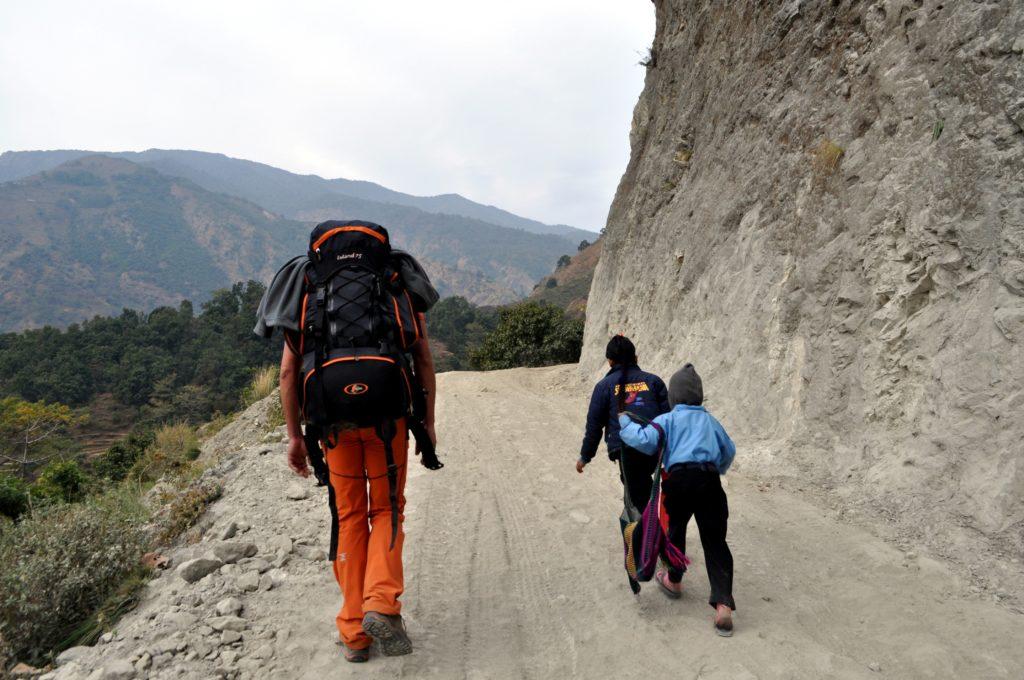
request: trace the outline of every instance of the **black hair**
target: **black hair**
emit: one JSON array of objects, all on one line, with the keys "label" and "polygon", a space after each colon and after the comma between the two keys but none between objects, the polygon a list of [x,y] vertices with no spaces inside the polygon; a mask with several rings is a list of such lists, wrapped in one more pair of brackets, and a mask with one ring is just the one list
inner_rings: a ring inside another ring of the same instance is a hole
[{"label": "black hair", "polygon": [[637,364],[637,359],[635,346],[628,338],[621,334],[617,334],[611,338],[606,348],[606,358],[610,360],[616,365],[620,367],[620,375],[616,394],[619,412],[625,410],[627,367]]},{"label": "black hair", "polygon": [[631,340],[623,335],[619,334],[612,337],[608,343],[606,349],[606,358],[617,364],[626,365],[631,365],[637,363],[636,349]]}]

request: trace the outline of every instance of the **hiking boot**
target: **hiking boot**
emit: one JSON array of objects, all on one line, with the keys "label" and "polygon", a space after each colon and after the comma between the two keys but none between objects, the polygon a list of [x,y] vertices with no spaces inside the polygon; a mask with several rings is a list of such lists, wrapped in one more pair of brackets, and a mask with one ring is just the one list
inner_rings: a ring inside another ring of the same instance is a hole
[{"label": "hiking boot", "polygon": [[386,656],[397,656],[411,653],[413,649],[411,641],[407,635],[402,617],[398,615],[387,615],[372,611],[366,613],[362,622],[362,627],[364,631],[378,642],[382,653]]},{"label": "hiking boot", "polygon": [[723,637],[731,637],[733,634],[733,629],[732,612],[729,606],[720,604],[716,609],[716,613],[714,623],[715,633]]},{"label": "hiking boot", "polygon": [[369,647],[358,649],[352,648],[343,642],[339,641],[337,642],[342,649],[343,656],[346,661],[354,663],[363,663],[369,661]]},{"label": "hiking boot", "polygon": [[659,587],[664,594],[671,599],[679,599],[682,595],[682,586],[681,582],[675,583],[670,580],[667,570],[661,569],[655,573],[655,579]]}]

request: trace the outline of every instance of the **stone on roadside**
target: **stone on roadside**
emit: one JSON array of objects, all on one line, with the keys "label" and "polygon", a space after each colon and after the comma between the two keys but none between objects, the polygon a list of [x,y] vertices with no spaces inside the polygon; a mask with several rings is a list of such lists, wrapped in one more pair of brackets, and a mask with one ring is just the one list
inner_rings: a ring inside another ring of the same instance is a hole
[{"label": "stone on roadside", "polygon": [[127,680],[134,677],[136,672],[134,666],[126,660],[119,659],[105,663],[100,676],[103,680]]},{"label": "stone on roadside", "polygon": [[223,562],[227,564],[232,564],[244,558],[254,556],[257,552],[257,548],[255,544],[246,542],[225,542],[216,543],[213,548],[214,555]]},{"label": "stone on roadside", "polygon": [[168,612],[163,616],[163,621],[175,629],[181,631],[186,631],[191,629],[197,622],[197,618],[193,615],[186,612]]},{"label": "stone on roadside", "polygon": [[67,649],[60,653],[56,658],[54,662],[58,667],[71,662],[79,661],[93,649],[87,646],[75,646]]},{"label": "stone on roadside", "polygon": [[293,548],[292,538],[282,535],[277,535],[268,540],[267,547],[270,551],[280,554],[285,555],[292,553]]},{"label": "stone on roadside", "polygon": [[274,654],[273,647],[269,644],[266,643],[259,646],[248,654],[251,658],[264,660],[272,658]]},{"label": "stone on roadside", "polygon": [[260,576],[258,572],[254,570],[242,574],[236,581],[236,584],[238,588],[244,591],[249,592],[257,590],[259,586]]},{"label": "stone on roadside", "polygon": [[262,574],[259,579],[259,590],[264,591],[268,591],[273,589],[274,585],[273,578],[268,574]]},{"label": "stone on roadside", "polygon": [[226,630],[221,633],[219,640],[220,640],[220,644],[225,645],[233,644],[242,640],[242,635],[240,632],[232,630]]},{"label": "stone on roadside", "polygon": [[272,569],[268,573],[272,580],[273,586],[275,588],[279,587],[284,583],[287,578],[287,573],[280,569]]},{"label": "stone on roadside", "polygon": [[305,559],[313,561],[323,561],[327,559],[327,555],[326,551],[319,547],[307,545],[299,545],[295,547],[296,554]]},{"label": "stone on roadside", "polygon": [[239,599],[232,597],[228,597],[217,603],[215,609],[219,616],[236,616],[243,610],[243,603]]},{"label": "stone on roadside", "polygon": [[144,652],[140,658],[135,662],[134,667],[138,673],[142,673],[147,670],[152,664],[152,656],[148,652]]},{"label": "stone on roadside", "polygon": [[228,540],[232,538],[237,534],[239,529],[238,524],[234,521],[230,521],[225,525],[223,526],[218,536],[220,540]]},{"label": "stone on roadside", "polygon": [[223,562],[218,559],[207,557],[201,557],[184,562],[178,568],[177,572],[183,580],[189,583],[194,583],[223,566]]},{"label": "stone on roadside", "polygon": [[247,562],[246,565],[257,570],[261,574],[268,572],[272,565],[266,560],[261,558],[256,558]]},{"label": "stone on roadside", "polygon": [[309,491],[307,486],[297,483],[292,483],[286,491],[286,497],[291,500],[302,500],[307,498],[309,494]]},{"label": "stone on roadside", "polygon": [[240,632],[246,629],[248,624],[245,620],[237,616],[232,616],[221,616],[212,618],[208,622],[213,629],[219,631],[231,630]]}]

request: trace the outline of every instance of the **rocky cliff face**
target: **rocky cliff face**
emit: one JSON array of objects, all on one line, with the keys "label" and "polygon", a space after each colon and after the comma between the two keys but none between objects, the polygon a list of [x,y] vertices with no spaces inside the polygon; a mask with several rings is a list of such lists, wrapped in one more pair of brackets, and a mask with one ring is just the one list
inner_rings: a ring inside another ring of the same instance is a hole
[{"label": "rocky cliff face", "polygon": [[668,373],[688,359],[703,373],[709,405],[739,437],[748,469],[768,470],[823,485],[840,505],[889,515],[903,531],[948,551],[1021,549],[1024,523],[1024,35],[1024,3],[919,0],[726,3],[692,0],[656,0],[657,28],[645,88],[633,114],[632,157],[610,212],[603,253],[590,295],[583,368],[597,370],[609,334],[623,331],[636,339],[645,366]]}]

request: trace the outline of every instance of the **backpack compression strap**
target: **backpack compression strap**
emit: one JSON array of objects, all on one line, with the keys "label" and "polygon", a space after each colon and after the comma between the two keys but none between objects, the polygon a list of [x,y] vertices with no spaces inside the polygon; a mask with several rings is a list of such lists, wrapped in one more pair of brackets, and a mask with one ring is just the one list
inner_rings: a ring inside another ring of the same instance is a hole
[{"label": "backpack compression strap", "polygon": [[394,421],[387,420],[377,425],[376,432],[384,445],[389,491],[389,499],[391,514],[391,528],[392,532],[389,550],[393,549],[397,538],[399,515],[397,481],[397,475],[398,467],[395,462],[393,448],[393,439],[396,433]]}]

